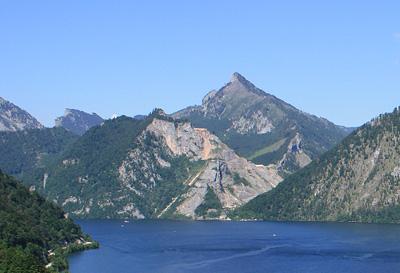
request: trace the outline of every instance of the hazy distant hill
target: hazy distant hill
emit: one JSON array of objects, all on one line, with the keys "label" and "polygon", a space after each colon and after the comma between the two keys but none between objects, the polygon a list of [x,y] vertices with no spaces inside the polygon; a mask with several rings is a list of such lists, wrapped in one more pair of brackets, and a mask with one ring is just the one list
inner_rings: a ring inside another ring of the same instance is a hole
[{"label": "hazy distant hill", "polygon": [[65,116],[60,117],[55,120],[55,127],[62,127],[69,131],[70,131],[78,135],[83,135],[86,131],[95,126],[97,126],[104,122],[103,118],[96,114],[95,113],[91,114],[79,110],[71,109],[66,109],[64,115]]}]

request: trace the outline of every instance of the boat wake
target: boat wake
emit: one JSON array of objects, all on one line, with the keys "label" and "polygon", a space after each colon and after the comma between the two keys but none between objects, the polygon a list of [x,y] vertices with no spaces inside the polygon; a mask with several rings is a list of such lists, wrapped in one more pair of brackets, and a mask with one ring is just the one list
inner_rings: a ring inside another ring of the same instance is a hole
[{"label": "boat wake", "polygon": [[290,245],[278,245],[276,246],[266,247],[256,250],[254,250],[243,253],[233,255],[219,258],[205,260],[197,262],[192,263],[180,264],[176,266],[187,268],[185,269],[193,269],[206,267],[216,263],[224,262],[236,259],[247,257],[256,256],[269,251],[273,249],[276,249],[284,247],[288,247]]}]

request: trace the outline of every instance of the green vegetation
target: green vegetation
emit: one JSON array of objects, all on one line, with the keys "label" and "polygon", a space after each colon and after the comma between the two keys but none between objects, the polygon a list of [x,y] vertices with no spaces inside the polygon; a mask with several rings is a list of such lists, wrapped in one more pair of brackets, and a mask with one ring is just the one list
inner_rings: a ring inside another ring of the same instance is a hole
[{"label": "green vegetation", "polygon": [[28,178],[34,174],[37,169],[42,169],[47,163],[51,161],[77,139],[78,137],[62,128],[47,128],[45,129],[35,129],[23,131],[11,132],[0,132],[0,154],[2,155],[0,158],[0,169],[1,169],[8,174],[22,178]]},{"label": "green vegetation", "polygon": [[238,173],[234,173],[233,176],[234,184],[237,185],[249,186],[250,184],[247,180],[241,177]]},{"label": "green vegetation", "polygon": [[[191,218],[176,212],[177,207],[182,203],[184,194],[191,188],[188,184],[198,173],[203,171],[206,165],[206,161],[196,161],[194,162],[186,161],[184,156],[183,158],[186,163],[186,167],[189,172],[183,175],[187,177],[185,183],[182,184],[182,180],[180,180],[178,184],[179,191],[177,192],[178,196],[173,196],[172,192],[166,194],[168,199],[172,201],[174,197],[180,196],[169,208],[162,216],[161,218],[165,219],[186,220]],[[166,207],[158,207],[157,210],[158,211]],[[183,166],[178,166],[176,167],[180,168]],[[184,177],[180,178],[181,179]]]},{"label": "green vegetation", "polygon": [[[145,191],[143,196],[137,198],[135,204],[146,217],[151,218],[157,218],[158,214],[170,204],[174,198],[181,195],[187,191],[188,187],[183,182],[187,180],[190,176],[204,164],[202,161],[192,162],[183,156],[175,158],[168,158],[171,165],[171,168],[162,168],[157,171],[161,178],[157,183],[157,186],[147,191]],[[176,203],[171,209],[175,208],[180,203]]]},{"label": "green vegetation", "polygon": [[[56,272],[67,270],[66,254],[60,250],[64,247],[71,250],[79,239],[87,242],[91,242],[90,238],[83,235],[79,227],[72,222],[72,220],[65,218],[63,211],[51,203],[46,201],[36,193],[31,193],[22,185],[13,178],[0,172],[0,272],[21,272],[28,273],[45,272],[44,265],[49,263],[53,263],[52,270]],[[85,245],[85,248],[94,247],[98,245],[94,243]],[[51,257],[48,251],[54,251],[56,255]]]},{"label": "green vegetation", "polygon": [[279,220],[332,221],[342,221],[400,223],[400,202],[396,195],[400,188],[400,177],[394,173],[400,161],[400,149],[398,145],[400,138],[400,111],[397,107],[393,113],[382,115],[354,132],[336,147],[308,166],[290,176],[273,190],[256,198],[232,213],[232,217],[238,219],[244,218],[255,219]]},{"label": "green vegetation", "polygon": [[[63,152],[62,156],[48,167],[49,171],[49,178],[47,183],[46,190],[40,188],[41,192],[51,199],[60,199],[60,206],[64,200],[71,196],[78,196],[87,202],[101,201],[107,199],[114,199],[118,197],[114,195],[119,191],[118,173],[116,171],[126,156],[126,152],[134,147],[134,140],[142,131],[148,123],[148,121],[140,121],[123,116],[116,119],[105,121],[103,125],[91,129],[71,146]],[[93,210],[90,213],[92,218],[102,218],[106,214],[118,218],[115,208],[94,206]],[[70,213],[88,204],[82,204],[70,203],[63,208]],[[87,215],[82,215],[79,217],[84,217]]]},{"label": "green vegetation", "polygon": [[219,199],[212,188],[208,186],[207,188],[207,192],[204,199],[203,203],[195,210],[196,215],[210,218],[214,218],[218,217],[221,213],[222,209],[222,204],[221,204]]},{"label": "green vegetation", "polygon": [[[317,158],[326,151],[332,148],[348,134],[349,130],[339,127],[328,121],[317,117],[305,114],[291,107],[275,98],[271,99],[267,97],[254,105],[249,104],[248,109],[230,107],[228,111],[225,109],[223,117],[210,115],[210,116],[205,115],[199,110],[189,111],[186,117],[195,127],[207,128],[211,132],[215,134],[226,144],[242,157],[245,157],[255,163],[264,165],[275,164],[280,161],[288,150],[288,146],[291,140],[299,133],[302,139],[302,148],[307,155],[313,160]],[[242,111],[248,114],[258,110],[267,112],[265,113],[274,124],[274,129],[270,132],[266,134],[257,134],[253,132],[242,134],[232,129],[233,123],[230,119]],[[287,173],[293,173],[299,169],[295,161],[290,159],[283,166]]]},{"label": "green vegetation", "polygon": [[324,119],[303,112],[276,97],[266,93],[238,74],[234,74],[234,79],[219,90],[204,98],[202,106],[188,107],[174,115],[188,119],[196,127],[206,128],[216,135],[239,155],[248,159],[257,164],[269,165],[279,163],[282,175],[286,176],[296,171],[302,167],[294,156],[286,156],[285,162],[281,161],[290,149],[289,145],[292,139],[298,134],[301,139],[301,150],[313,160],[334,146],[350,133],[350,129],[338,126]]},{"label": "green vegetation", "polygon": [[[156,218],[171,203],[173,199],[187,191],[187,186],[184,182],[205,165],[203,161],[190,161],[186,156],[174,156],[162,145],[163,141],[157,136],[145,131],[148,126],[155,118],[172,122],[177,126],[179,121],[163,115],[161,111],[157,109],[144,120],[138,120],[126,117],[105,121],[103,125],[91,129],[66,149],[58,159],[48,166],[48,177],[46,189],[40,187],[39,191],[52,200],[57,200],[60,205],[74,217],[81,218],[131,218],[136,208],[145,218]],[[127,173],[127,178],[121,178],[121,173]],[[64,202],[72,197],[76,198],[69,202]],[[119,169],[123,164],[124,170]],[[159,164],[164,161],[166,165]],[[166,215],[171,215],[167,211]]]},{"label": "green vegetation", "polygon": [[46,271],[39,259],[31,254],[26,252],[22,249],[14,247],[7,247],[4,243],[0,242],[0,272],[5,273],[45,273]]},{"label": "green vegetation", "polygon": [[252,160],[260,157],[267,154],[272,153],[278,150],[284,145],[287,140],[288,139],[284,138],[280,140],[269,146],[263,148],[257,151],[248,157],[248,159]]}]

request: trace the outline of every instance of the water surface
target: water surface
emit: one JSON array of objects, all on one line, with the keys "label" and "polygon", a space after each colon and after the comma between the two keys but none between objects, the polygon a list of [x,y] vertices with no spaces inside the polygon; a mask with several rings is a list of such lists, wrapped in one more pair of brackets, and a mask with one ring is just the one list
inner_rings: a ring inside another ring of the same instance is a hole
[{"label": "water surface", "polygon": [[104,221],[78,221],[84,230],[101,243],[100,250],[88,251],[72,255],[70,259],[70,273],[152,273],[163,272],[240,273],[276,272],[283,273],[335,273],[342,272],[383,273],[400,272],[400,225],[378,225],[323,223],[226,222],[185,222],[163,221],[142,221],[126,223],[122,221],[106,220]]}]

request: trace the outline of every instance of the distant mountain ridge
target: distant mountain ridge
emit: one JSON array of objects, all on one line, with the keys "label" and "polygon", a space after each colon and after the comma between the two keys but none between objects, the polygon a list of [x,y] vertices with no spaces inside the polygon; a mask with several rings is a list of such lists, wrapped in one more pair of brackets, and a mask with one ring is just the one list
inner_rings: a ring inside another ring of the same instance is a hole
[{"label": "distant mountain ridge", "polygon": [[400,108],[396,108],[392,113],[382,115],[361,127],[354,132],[335,148],[302,170],[289,177],[275,189],[266,194],[259,196],[237,211],[238,217],[275,220],[339,221],[380,222],[400,223]]},{"label": "distant mountain ridge", "polygon": [[0,97],[0,131],[9,131],[13,132],[22,130],[33,129],[38,129],[45,127],[33,117],[29,113],[10,102]]},{"label": "distant mountain ridge", "polygon": [[83,111],[78,110],[74,109],[70,109],[66,108],[64,115],[65,116],[59,117],[55,120],[55,127],[62,127],[69,131],[70,131],[78,135],[83,135],[86,131],[95,126],[97,126],[103,123],[105,120],[95,113],[90,114]]},{"label": "distant mountain ridge", "polygon": [[283,174],[291,173],[305,166],[324,152],[330,149],[346,136],[351,130],[334,124],[325,119],[305,113],[272,95],[264,92],[238,73],[234,73],[229,83],[217,91],[213,90],[204,97],[201,106],[192,106],[172,114],[174,118],[188,119],[196,127],[203,127],[213,132],[224,142],[239,154],[256,163],[266,165],[273,164],[279,167]]}]

